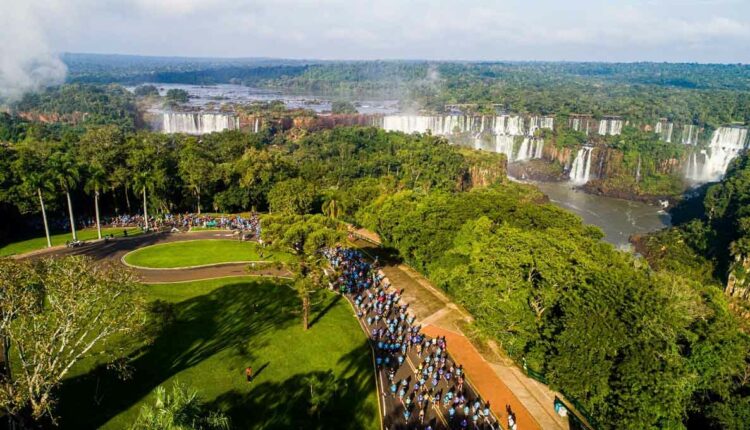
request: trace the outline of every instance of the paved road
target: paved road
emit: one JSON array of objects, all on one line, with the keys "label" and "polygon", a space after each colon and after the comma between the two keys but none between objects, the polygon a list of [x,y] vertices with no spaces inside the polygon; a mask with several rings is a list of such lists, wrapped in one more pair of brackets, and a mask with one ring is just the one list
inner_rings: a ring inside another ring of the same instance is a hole
[{"label": "paved road", "polygon": [[568,420],[557,415],[554,410],[553,403],[557,394],[544,385],[528,377],[510,361],[501,357],[491,344],[480,352],[464,333],[468,325],[472,320],[470,315],[459,307],[421,275],[402,263],[385,249],[370,242],[379,243],[379,238],[373,233],[366,230],[358,230],[356,234],[369,240],[355,240],[355,245],[373,257],[377,256],[382,264],[382,270],[394,285],[404,289],[402,300],[408,304],[417,317],[417,322],[423,325],[425,333],[435,336],[448,336],[449,345],[453,345],[453,355],[464,364],[469,379],[484,398],[490,401],[493,413],[498,417],[503,426],[507,427],[509,411],[513,415],[520,430],[536,429],[567,430],[569,426]]},{"label": "paved road", "polygon": [[[119,263],[124,255],[136,249],[157,244],[202,239],[237,239],[228,231],[200,231],[185,233],[174,233],[162,232],[136,236],[129,238],[118,238],[107,242],[99,241],[92,241],[78,248],[56,248],[33,253],[26,257],[20,258],[40,258],[48,256],[84,255],[94,259]],[[143,283],[156,283],[177,282],[225,277],[254,275],[261,276],[289,276],[288,272],[281,270],[270,268],[248,271],[248,263],[231,263],[214,266],[186,269],[131,269]]]}]

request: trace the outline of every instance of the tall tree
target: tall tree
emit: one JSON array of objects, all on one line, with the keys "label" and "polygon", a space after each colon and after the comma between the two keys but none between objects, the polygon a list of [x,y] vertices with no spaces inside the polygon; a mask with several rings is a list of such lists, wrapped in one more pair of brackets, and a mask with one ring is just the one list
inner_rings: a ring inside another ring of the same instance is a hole
[{"label": "tall tree", "polygon": [[133,188],[135,193],[142,194],[145,228],[149,229],[148,218],[149,191],[156,195],[156,191],[164,187],[167,181],[167,172],[166,165],[169,155],[166,147],[167,143],[162,136],[151,134],[139,134],[132,138],[130,144],[130,152],[127,159],[127,163]]},{"label": "tall tree", "polygon": [[80,178],[80,168],[71,150],[63,147],[53,152],[50,159],[51,173],[55,181],[62,189],[65,193],[67,201],[71,232],[73,241],[77,241],[77,234],[75,226],[75,221],[71,197],[70,193],[77,185]]},{"label": "tall tree", "polygon": [[[52,191],[54,187],[53,180],[45,160],[49,157],[49,151],[47,146],[35,141],[28,141],[16,146],[17,150],[17,157],[12,166],[15,177],[21,178],[17,191],[20,196],[26,196],[31,199],[38,200],[41,213],[48,247],[52,246],[51,242],[48,222],[46,214],[46,207],[44,198],[44,194]],[[15,202],[22,212],[29,212],[34,205],[28,205],[19,200]]]},{"label": "tall tree", "polygon": [[196,197],[197,201],[197,213],[201,214],[201,190],[214,181],[217,177],[218,173],[215,162],[212,159],[212,153],[206,145],[195,141],[191,140],[181,149],[178,163],[180,176]]},{"label": "tall tree", "polygon": [[86,192],[93,192],[95,205],[95,213],[98,239],[102,238],[100,218],[100,211],[99,202],[100,190],[101,190],[108,185],[107,175],[103,168],[97,164],[93,164],[89,167],[85,187]]}]

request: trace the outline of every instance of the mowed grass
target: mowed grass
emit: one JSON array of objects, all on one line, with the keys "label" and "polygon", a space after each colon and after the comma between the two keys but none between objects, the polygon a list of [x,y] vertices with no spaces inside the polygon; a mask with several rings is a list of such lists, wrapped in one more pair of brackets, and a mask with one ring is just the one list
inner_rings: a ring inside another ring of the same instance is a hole
[{"label": "mowed grass", "polygon": [[[0,245],[0,257],[12,255],[21,254],[32,251],[42,249],[47,247],[46,237],[43,236],[21,241]],[[141,229],[136,227],[123,228],[102,228],[102,235],[108,235],[112,234],[116,237],[122,237],[124,229],[128,231],[128,236],[134,236],[142,233]],[[85,241],[98,239],[97,228],[88,228],[77,231],[78,240]],[[72,241],[72,234],[69,232],[51,235],[50,238],[53,246],[63,245],[68,241]]]},{"label": "mowed grass", "polygon": [[174,268],[224,263],[248,261],[274,261],[289,262],[294,258],[291,254],[280,252],[272,252],[262,248],[255,242],[242,242],[237,240],[219,239],[183,241],[155,245],[138,249],[124,256],[126,262],[135,266],[153,268]]},{"label": "mowed grass", "polygon": [[[151,343],[132,341],[129,365],[133,375],[122,381],[105,364],[89,360],[76,367],[60,390],[59,416],[61,428],[82,429],[86,428],[127,429],[137,416],[142,405],[153,402],[154,390],[158,385],[170,386],[177,380],[199,390],[200,396],[213,407],[223,410],[232,419],[232,428],[243,429],[291,428],[320,429],[379,429],[378,408],[370,349],[349,305],[344,298],[327,291],[315,293],[311,315],[312,325],[306,332],[302,329],[299,300],[287,281],[244,277],[194,282],[143,286],[148,299],[172,303],[175,319],[160,329]],[[319,413],[309,413],[310,390],[309,377],[329,370],[341,379],[337,396]],[[246,383],[243,369],[251,365],[257,374],[253,383]]]}]

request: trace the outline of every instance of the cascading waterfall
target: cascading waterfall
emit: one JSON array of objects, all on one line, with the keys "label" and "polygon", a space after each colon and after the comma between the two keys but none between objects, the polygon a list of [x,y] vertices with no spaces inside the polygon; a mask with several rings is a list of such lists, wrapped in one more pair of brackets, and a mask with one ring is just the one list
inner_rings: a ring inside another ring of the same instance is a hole
[{"label": "cascading waterfall", "polygon": [[255,133],[258,133],[260,130],[260,118],[255,118],[254,125],[254,127],[253,128]]},{"label": "cascading waterfall", "polygon": [[[434,116],[416,115],[385,115],[378,124],[385,130],[409,133],[424,133],[428,131],[435,135],[450,136],[456,133],[473,133],[473,148],[486,150],[482,136],[487,134],[494,135],[494,151],[505,154],[510,162],[526,160],[543,157],[544,139],[532,137],[536,131],[542,129],[554,129],[554,117],[536,116],[529,117],[527,127],[524,117],[515,115],[481,116],[455,115]],[[515,137],[525,136],[519,147],[515,152]]]},{"label": "cascading waterfall", "polygon": [[544,140],[539,138],[524,137],[519,149],[514,158],[509,158],[510,161],[526,161],[532,159],[538,159],[542,158],[544,145]]},{"label": "cascading waterfall", "polygon": [[589,181],[592,158],[592,147],[584,147],[579,149],[571,167],[569,174],[570,182],[576,185],[584,185]]},{"label": "cascading waterfall", "polygon": [[589,135],[589,124],[590,118],[586,117],[570,117],[568,126],[574,131],[583,132],[587,135]]},{"label": "cascading waterfall", "polygon": [[714,131],[711,141],[707,150],[701,150],[697,153],[694,152],[689,159],[688,165],[686,169],[686,178],[697,183],[714,182],[722,179],[730,162],[736,157],[747,147],[747,128],[737,127],[721,127]]},{"label": "cascading waterfall", "polygon": [[620,135],[622,131],[623,123],[621,119],[610,119],[602,119],[599,123],[598,135]]},{"label": "cascading waterfall", "polygon": [[692,124],[688,124],[683,127],[682,132],[681,143],[688,145],[697,145],[698,141],[699,133],[699,128]]},{"label": "cascading waterfall", "polygon": [[654,130],[655,133],[658,134],[661,140],[669,143],[672,141],[673,127],[673,123],[663,120],[656,123]]},{"label": "cascading waterfall", "polygon": [[233,115],[212,113],[165,112],[163,115],[163,132],[168,133],[183,133],[196,135],[222,131],[230,129],[239,129],[239,119]]},{"label": "cascading waterfall", "polygon": [[505,154],[507,159],[509,162],[513,160],[513,152],[515,137],[507,135],[501,135],[499,134],[495,136],[495,152]]}]

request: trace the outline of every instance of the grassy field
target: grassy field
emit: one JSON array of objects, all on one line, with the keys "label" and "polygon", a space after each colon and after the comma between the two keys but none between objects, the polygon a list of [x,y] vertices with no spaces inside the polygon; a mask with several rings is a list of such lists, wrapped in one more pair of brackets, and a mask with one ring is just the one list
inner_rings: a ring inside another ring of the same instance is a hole
[{"label": "grassy field", "polygon": [[278,261],[287,262],[293,259],[292,254],[262,250],[256,242],[241,242],[237,240],[221,239],[202,240],[185,241],[154,245],[139,249],[130,253],[125,256],[125,261],[129,264],[142,267],[157,268],[172,268],[245,261]]},{"label": "grassy field", "polygon": [[[122,381],[103,364],[90,360],[78,366],[61,388],[59,408],[60,428],[89,428],[124,429],[132,423],[144,402],[153,403],[153,391],[159,384],[168,386],[176,380],[198,389],[202,398],[214,408],[220,408],[230,416],[234,428],[375,429],[379,427],[377,402],[371,357],[365,336],[345,299],[327,291],[318,292],[313,300],[315,305],[311,314],[312,326],[308,331],[302,330],[299,301],[294,291],[283,281],[249,278],[233,278],[198,282],[144,286],[148,299],[168,302],[173,305],[174,320],[159,330],[152,343],[133,344],[130,364],[133,372],[129,379]],[[342,380],[336,398],[318,413],[309,412],[310,377],[329,370]],[[252,365],[257,378],[251,383],[246,382],[243,371]]]},{"label": "grassy field", "polygon": [[[45,236],[42,236],[26,240],[0,245],[0,257],[24,253],[45,248],[47,244]],[[142,233],[141,229],[136,227],[128,228],[102,228],[102,235],[112,234],[116,237],[122,237],[125,229],[130,237]],[[78,240],[86,241],[97,239],[97,232],[96,228],[89,228],[77,231]],[[72,236],[70,232],[51,235],[52,246],[63,245],[68,241],[72,240]]]}]

